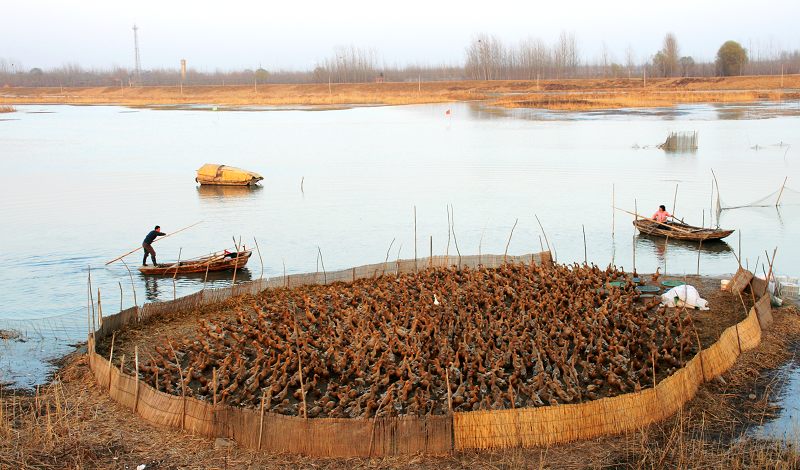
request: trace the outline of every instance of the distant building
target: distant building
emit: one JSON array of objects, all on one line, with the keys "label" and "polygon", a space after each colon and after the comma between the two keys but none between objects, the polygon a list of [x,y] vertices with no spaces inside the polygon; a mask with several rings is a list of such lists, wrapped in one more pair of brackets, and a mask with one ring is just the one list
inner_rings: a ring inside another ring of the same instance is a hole
[{"label": "distant building", "polygon": [[375,78],[375,83],[384,83],[384,73],[382,72],[377,76]]}]

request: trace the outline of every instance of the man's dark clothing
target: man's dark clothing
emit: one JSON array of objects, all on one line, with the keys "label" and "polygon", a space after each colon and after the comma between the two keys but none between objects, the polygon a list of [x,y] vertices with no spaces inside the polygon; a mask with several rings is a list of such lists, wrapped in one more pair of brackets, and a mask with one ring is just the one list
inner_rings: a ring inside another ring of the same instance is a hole
[{"label": "man's dark clothing", "polygon": [[159,236],[163,236],[166,235],[166,234],[156,230],[153,230],[148,233],[143,242],[143,244],[152,244],[155,239]]},{"label": "man's dark clothing", "polygon": [[142,265],[146,265],[148,255],[150,255],[154,266],[157,266],[156,253],[151,244],[158,236],[163,236],[167,234],[154,230],[153,230],[148,233],[144,240],[142,244],[144,251],[143,261]]}]

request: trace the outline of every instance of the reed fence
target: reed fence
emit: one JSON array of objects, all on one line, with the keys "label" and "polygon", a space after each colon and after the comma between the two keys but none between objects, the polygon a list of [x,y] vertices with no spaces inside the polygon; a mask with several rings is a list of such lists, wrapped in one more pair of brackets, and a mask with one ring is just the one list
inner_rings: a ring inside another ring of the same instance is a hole
[{"label": "reed fence", "polygon": [[[107,390],[112,398],[150,423],[180,429],[202,436],[231,438],[241,447],[278,453],[283,452],[319,457],[375,457],[416,454],[441,455],[455,450],[542,446],[628,432],[667,418],[693,398],[701,384],[727,371],[742,352],[756,347],[760,342],[764,319],[771,314],[769,295],[764,289],[744,320],[726,329],[715,343],[702,350],[681,369],[651,388],[638,392],[581,403],[532,408],[466,412],[438,415],[348,419],[344,418],[304,418],[202,401],[191,397],[171,395],[157,390],[138,380],[136,371],[123,371],[95,352],[95,341],[106,337],[123,326],[142,321],[153,315],[219,302],[233,296],[256,293],[269,288],[351,281],[387,274],[412,272],[430,266],[498,266],[503,263],[552,263],[550,252],[521,256],[496,256],[437,257],[374,264],[328,273],[299,274],[255,281],[230,288],[205,290],[176,300],[128,309],[103,319],[100,329],[89,336],[89,365],[100,388]],[[740,295],[747,289],[756,297],[752,273],[740,268],[727,287]]]}]

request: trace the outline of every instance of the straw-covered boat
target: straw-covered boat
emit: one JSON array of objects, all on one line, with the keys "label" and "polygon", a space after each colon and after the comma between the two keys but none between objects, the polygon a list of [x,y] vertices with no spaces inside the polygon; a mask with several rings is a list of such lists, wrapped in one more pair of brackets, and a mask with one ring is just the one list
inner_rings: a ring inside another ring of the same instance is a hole
[{"label": "straw-covered boat", "polygon": [[208,163],[199,168],[195,180],[202,185],[254,186],[260,181],[264,179],[260,174],[250,171],[238,168],[220,164],[212,164]]},{"label": "straw-covered boat", "polygon": [[735,231],[734,230],[718,229],[697,227],[678,222],[660,223],[650,219],[639,219],[633,221],[633,225],[643,234],[665,237],[682,240],[693,241],[704,241],[719,240],[726,237]]},{"label": "straw-covered boat", "polygon": [[163,264],[156,266],[148,265],[139,267],[140,272],[147,275],[170,275],[192,273],[199,273],[220,271],[241,268],[246,265],[252,254],[252,250],[244,250],[237,252],[222,252],[169,264]]}]

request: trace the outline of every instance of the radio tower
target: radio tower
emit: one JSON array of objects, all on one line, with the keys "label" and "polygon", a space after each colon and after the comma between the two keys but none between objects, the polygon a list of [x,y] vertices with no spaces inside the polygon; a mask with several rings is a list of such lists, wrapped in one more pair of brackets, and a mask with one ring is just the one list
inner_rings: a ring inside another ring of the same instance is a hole
[{"label": "radio tower", "polygon": [[136,85],[141,85],[141,68],[139,48],[138,41],[138,28],[134,23],[133,29],[134,35],[135,57],[135,68],[134,72]]}]

